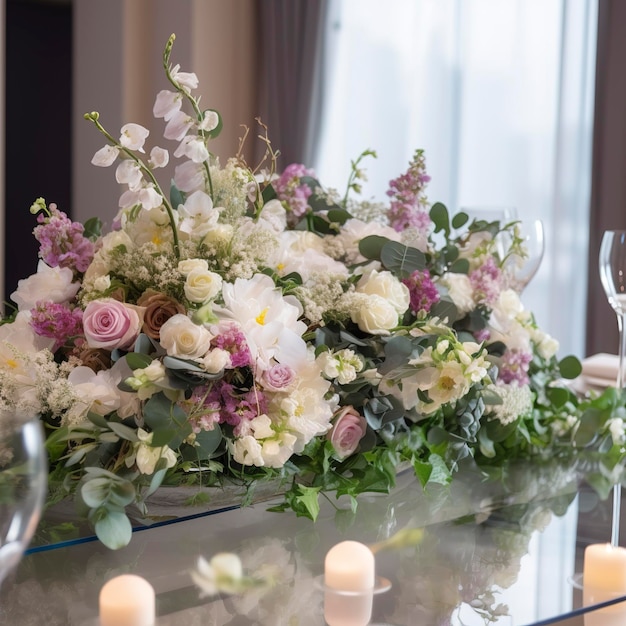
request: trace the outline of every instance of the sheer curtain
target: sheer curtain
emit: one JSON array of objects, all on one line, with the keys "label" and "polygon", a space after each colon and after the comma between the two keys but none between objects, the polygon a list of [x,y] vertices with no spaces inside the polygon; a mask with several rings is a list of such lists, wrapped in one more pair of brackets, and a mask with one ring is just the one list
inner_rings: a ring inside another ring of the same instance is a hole
[{"label": "sheer curtain", "polygon": [[586,257],[587,252],[597,0],[472,0],[395,0],[382,6],[377,0],[331,0],[327,30],[327,59],[323,123],[315,169],[323,182],[342,191],[352,159],[368,147],[376,150],[379,158],[365,162],[368,178],[363,196],[384,200],[389,180],[405,170],[415,149],[424,148],[431,181],[428,194],[431,201],[443,201],[453,213],[461,207],[514,207],[520,219],[544,219],[547,251],[539,273],[524,293],[524,300],[544,329],[561,341],[560,354],[583,354],[585,339]]}]

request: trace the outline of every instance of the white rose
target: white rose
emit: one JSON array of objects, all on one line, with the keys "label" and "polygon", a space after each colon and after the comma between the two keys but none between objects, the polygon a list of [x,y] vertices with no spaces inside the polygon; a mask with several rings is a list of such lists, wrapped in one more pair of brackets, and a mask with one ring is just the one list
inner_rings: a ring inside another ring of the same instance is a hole
[{"label": "white rose", "polygon": [[181,273],[186,276],[193,270],[201,270],[208,271],[208,261],[204,259],[192,258],[194,259],[187,259],[179,261],[177,269]]},{"label": "white rose", "polygon": [[467,313],[474,309],[475,305],[472,286],[468,276],[464,274],[452,273],[446,273],[442,278],[442,283],[447,287],[451,299],[461,314]]},{"label": "white rose", "polygon": [[203,240],[203,244],[210,246],[218,246],[226,244],[232,240],[234,230],[233,225],[228,224],[217,223],[206,235]]},{"label": "white rose", "polygon": [[559,348],[559,342],[555,339],[549,335],[542,333],[540,339],[537,343],[537,349],[538,353],[541,357],[545,359],[549,359],[554,356],[557,352]]},{"label": "white rose", "polygon": [[25,279],[19,280],[17,290],[11,294],[11,298],[16,304],[19,311],[33,309],[38,301],[51,301],[55,303],[62,303],[70,301],[76,294],[80,287],[80,282],[72,282],[73,272],[70,268],[51,267],[42,261],[39,261],[36,273]]},{"label": "white rose", "polygon": [[185,295],[190,302],[203,304],[211,300],[220,292],[222,285],[222,277],[215,273],[201,268],[194,268],[187,275],[184,286]]},{"label": "white rose", "polygon": [[165,322],[161,327],[160,332],[160,343],[170,356],[192,359],[203,357],[209,349],[212,336],[210,332],[205,328],[192,322],[186,315],[180,314],[176,314]]},{"label": "white rose", "polygon": [[398,314],[396,308],[382,296],[378,295],[370,295],[361,305],[358,309],[351,314],[352,321],[356,323],[361,330],[376,335],[388,335],[390,330],[398,325]]},{"label": "white rose", "polygon": [[393,305],[397,313],[401,314],[405,313],[409,306],[410,300],[410,295],[407,286],[402,283],[388,271],[379,272],[373,269],[369,274],[362,277],[357,285],[357,291],[371,295],[378,295],[386,299],[389,303]]},{"label": "white rose", "polygon": [[510,319],[514,318],[523,312],[523,305],[517,292],[511,289],[508,289],[501,292],[495,307],[500,314]]},{"label": "white rose", "polygon": [[102,292],[107,291],[111,286],[111,280],[109,274],[97,277],[94,281],[93,285],[95,290]]}]

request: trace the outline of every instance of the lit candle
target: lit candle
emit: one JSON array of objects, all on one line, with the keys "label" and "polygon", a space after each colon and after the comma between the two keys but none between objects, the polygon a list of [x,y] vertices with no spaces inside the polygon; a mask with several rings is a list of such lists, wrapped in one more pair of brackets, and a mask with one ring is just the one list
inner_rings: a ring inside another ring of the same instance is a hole
[{"label": "lit candle", "polygon": [[373,553],[367,546],[355,541],[345,541],[336,545],[327,553],[325,561],[325,596],[324,613],[326,621],[329,626],[366,626],[371,618],[375,580],[375,562]]},{"label": "lit candle", "polygon": [[110,580],[102,587],[99,597],[99,613],[101,626],[153,626],[155,622],[155,593],[153,587],[144,579],[139,576],[129,574],[119,576]]},{"label": "lit candle", "polygon": [[[626,595],[626,548],[606,544],[590,544],[585,550],[584,556],[583,579],[583,601],[584,607],[615,599],[622,595]],[[585,626],[623,626],[626,622],[626,603],[621,603],[585,614]]]}]

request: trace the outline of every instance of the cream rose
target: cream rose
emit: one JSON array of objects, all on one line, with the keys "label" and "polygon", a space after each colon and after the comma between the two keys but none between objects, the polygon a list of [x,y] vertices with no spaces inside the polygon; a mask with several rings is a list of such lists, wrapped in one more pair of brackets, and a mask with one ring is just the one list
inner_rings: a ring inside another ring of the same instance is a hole
[{"label": "cream rose", "polygon": [[212,337],[211,333],[204,327],[196,324],[183,314],[176,314],[164,323],[160,330],[160,342],[163,348],[167,351],[168,355],[181,358],[194,359],[203,357],[209,350]]},{"label": "cream rose", "polygon": [[452,273],[446,273],[442,278],[442,282],[447,288],[451,299],[461,314],[467,313],[473,310],[475,305],[472,286],[468,276],[464,274]]},{"label": "cream rose", "polygon": [[220,292],[222,285],[222,279],[220,275],[205,269],[195,268],[190,271],[187,275],[184,286],[185,295],[189,301],[194,303],[203,304],[211,300]]},{"label": "cream rose", "polygon": [[208,271],[208,261],[204,259],[199,259],[195,258],[193,259],[189,259],[181,260],[178,264],[178,269],[183,275],[187,275],[194,270],[201,270]]},{"label": "cream rose", "polygon": [[352,321],[357,324],[360,329],[365,332],[376,335],[388,335],[390,330],[398,325],[398,313],[395,307],[383,297],[379,295],[370,295],[362,302],[357,310],[351,313]]},{"label": "cream rose", "polygon": [[410,295],[407,286],[400,282],[391,272],[387,271],[378,272],[377,270],[373,270],[368,274],[363,276],[357,285],[357,291],[363,293],[370,295],[377,295],[386,299],[389,303],[393,305],[397,313],[401,315],[408,309],[410,301]]}]

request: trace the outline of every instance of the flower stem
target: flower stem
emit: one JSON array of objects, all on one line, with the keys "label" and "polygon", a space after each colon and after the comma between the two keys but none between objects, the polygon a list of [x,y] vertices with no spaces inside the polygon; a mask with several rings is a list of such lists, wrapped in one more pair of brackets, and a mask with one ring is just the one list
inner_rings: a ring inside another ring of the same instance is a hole
[{"label": "flower stem", "polygon": [[[183,87],[172,75],[171,70],[170,58],[175,38],[174,33],[169,38],[164,50],[163,59],[163,64],[166,76],[169,81],[177,91],[183,95],[190,103],[199,122],[203,121],[204,115],[198,104],[198,100],[191,95],[188,90]],[[212,200],[214,199],[214,193],[209,164],[205,160],[203,164],[209,187],[209,193]],[[198,133],[202,138],[208,149],[208,141],[209,137],[204,129],[199,128]]]},{"label": "flower stem", "polygon": [[173,245],[176,258],[180,260],[180,251],[179,238],[173,213],[173,209],[150,168],[130,150],[121,145],[102,125],[99,121],[99,115],[96,111],[84,115],[85,119],[92,121],[98,130],[106,137],[108,141],[136,163],[139,167],[143,174],[147,176],[157,192],[162,198],[168,217],[173,236]]}]

